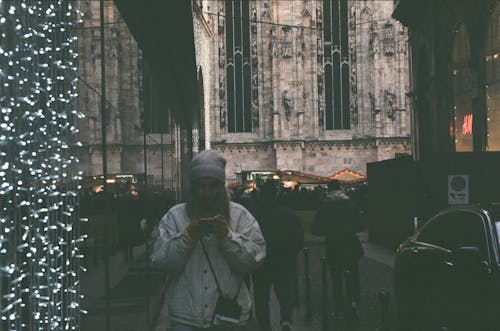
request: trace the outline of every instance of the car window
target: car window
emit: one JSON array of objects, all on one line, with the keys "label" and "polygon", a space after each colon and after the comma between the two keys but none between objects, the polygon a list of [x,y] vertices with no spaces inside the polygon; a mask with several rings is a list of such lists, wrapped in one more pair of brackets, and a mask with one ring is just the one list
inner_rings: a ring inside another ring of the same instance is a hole
[{"label": "car window", "polygon": [[451,218],[444,216],[437,216],[426,223],[420,232],[417,236],[417,241],[434,245],[445,248],[449,248],[448,240],[447,235],[451,226]]},{"label": "car window", "polygon": [[496,233],[497,245],[497,246],[500,251],[500,221],[496,221],[498,222],[495,222]]},{"label": "car window", "polygon": [[487,255],[487,244],[483,218],[479,214],[469,211],[460,210],[451,212],[443,215],[440,215],[431,220],[429,224],[425,226],[417,237],[418,241],[424,242],[452,250],[465,246],[478,247],[485,258]]}]

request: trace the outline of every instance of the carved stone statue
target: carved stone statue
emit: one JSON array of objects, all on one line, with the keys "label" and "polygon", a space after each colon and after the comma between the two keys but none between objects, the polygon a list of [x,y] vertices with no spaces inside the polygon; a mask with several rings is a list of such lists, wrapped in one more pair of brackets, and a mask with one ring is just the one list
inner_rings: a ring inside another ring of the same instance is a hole
[{"label": "carved stone statue", "polygon": [[221,105],[220,108],[220,128],[222,129],[226,127],[226,112],[224,106]]},{"label": "carved stone statue", "polygon": [[356,125],[358,122],[358,115],[359,117],[358,110],[358,100],[356,96],[355,96],[353,97],[352,97],[350,106],[351,112],[351,118],[354,125]]},{"label": "carved stone statue", "polygon": [[218,12],[218,34],[223,34],[224,32],[225,25],[224,18],[225,20],[224,12],[224,8],[220,8]]},{"label": "carved stone statue", "polygon": [[252,123],[253,127],[259,127],[259,113],[258,108],[255,102],[252,102],[251,109]]},{"label": "carved stone statue", "polygon": [[255,33],[257,32],[257,10],[255,6],[251,9],[251,24],[252,32]]},{"label": "carved stone statue", "polygon": [[252,89],[257,89],[258,85],[258,74],[255,70],[252,74]]},{"label": "carved stone statue", "polygon": [[271,19],[270,18],[270,11],[269,6],[267,2],[265,2],[263,6],[264,8],[262,12],[262,16],[260,17],[265,18]]},{"label": "carved stone statue", "polygon": [[323,56],[323,47],[321,38],[317,38],[317,51],[318,57]]},{"label": "carved stone statue", "polygon": [[225,86],[224,77],[225,76],[221,75],[219,77],[219,97],[222,99],[224,99],[225,93]]},{"label": "carved stone statue", "polygon": [[349,48],[349,52],[350,60],[351,62],[355,62],[357,61],[356,44],[354,41],[350,43]]},{"label": "carved stone statue", "polygon": [[351,112],[356,113],[358,112],[358,102],[357,97],[353,97],[351,101],[350,108],[351,108]]},{"label": "carved stone statue", "polygon": [[379,111],[380,110],[376,109],[376,105],[375,96],[373,92],[368,92],[371,108],[373,113],[378,113]]},{"label": "carved stone statue", "polygon": [[356,10],[355,6],[350,7],[349,20],[350,28],[353,30],[357,29],[356,28]]},{"label": "carved stone statue", "polygon": [[318,92],[321,93],[323,92],[323,75],[322,73],[318,73]]},{"label": "carved stone statue", "polygon": [[283,93],[283,103],[285,115],[286,118],[289,119],[293,110],[293,101],[291,96],[288,90],[285,90]]},{"label": "carved stone statue", "polygon": [[318,6],[316,12],[316,21],[318,26],[321,26],[322,24],[323,19],[322,18],[322,10],[320,6]]},{"label": "carved stone statue", "polygon": [[390,111],[394,111],[396,108],[396,103],[395,105],[396,98],[396,94],[390,90],[385,90],[384,93],[384,97],[388,106]]},{"label": "carved stone statue", "polygon": [[379,43],[378,37],[379,39],[378,32],[378,26],[377,22],[373,22],[370,28],[370,29],[369,50],[372,55],[379,52]]},{"label": "carved stone statue", "polygon": [[257,43],[255,39],[252,40],[251,49],[251,56],[253,57],[257,57]]},{"label": "carved stone statue", "polygon": [[224,43],[222,40],[219,44],[219,67],[223,68],[225,64],[225,50]]},{"label": "carved stone statue", "polygon": [[323,127],[324,125],[324,115],[325,117],[324,110],[324,97],[321,93],[319,96],[318,105],[318,122],[320,127]]},{"label": "carved stone statue", "polygon": [[305,50],[306,44],[305,46],[304,32],[304,28],[301,28],[300,32],[297,37],[297,55],[299,58],[301,55],[304,59],[305,55]]},{"label": "carved stone statue", "polygon": [[351,90],[354,94],[357,93],[357,72],[355,67],[352,67],[351,74]]}]

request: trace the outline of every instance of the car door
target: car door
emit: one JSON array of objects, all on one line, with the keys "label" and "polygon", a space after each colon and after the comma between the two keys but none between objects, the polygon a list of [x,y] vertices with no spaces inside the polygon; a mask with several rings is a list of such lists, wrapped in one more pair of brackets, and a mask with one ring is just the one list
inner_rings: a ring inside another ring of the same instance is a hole
[{"label": "car door", "polygon": [[490,285],[491,279],[490,259],[491,253],[489,238],[489,229],[486,222],[485,215],[479,212],[470,210],[464,210],[449,214],[453,219],[453,229],[450,233],[450,248],[452,252],[452,262],[453,266],[447,286],[450,293],[447,305],[449,309],[450,325],[454,325],[454,329],[475,329],[482,325],[481,330],[486,330],[488,318],[484,314],[489,308]]},{"label": "car door", "polygon": [[423,329],[437,327],[439,327],[446,324],[445,320],[448,313],[446,303],[450,288],[448,285],[450,273],[452,272],[452,259],[451,248],[453,244],[450,235],[450,230],[453,225],[454,219],[453,215],[446,213],[441,213],[431,219],[422,229],[417,235],[415,239],[415,245],[412,250],[412,261],[416,286],[415,298],[419,303],[421,314],[420,322]]}]

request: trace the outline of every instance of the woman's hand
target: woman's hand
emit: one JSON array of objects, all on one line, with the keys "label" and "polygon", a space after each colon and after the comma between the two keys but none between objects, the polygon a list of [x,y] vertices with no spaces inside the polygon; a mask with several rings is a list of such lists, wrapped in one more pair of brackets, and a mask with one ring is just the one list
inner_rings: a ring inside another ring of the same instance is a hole
[{"label": "woman's hand", "polygon": [[211,223],[211,232],[215,234],[218,239],[222,239],[226,237],[229,231],[228,222],[224,216],[222,215],[216,215]]},{"label": "woman's hand", "polygon": [[184,233],[187,237],[193,241],[198,241],[201,237],[209,232],[209,227],[206,221],[204,221],[199,219],[195,219],[191,221],[190,225],[185,228]]}]

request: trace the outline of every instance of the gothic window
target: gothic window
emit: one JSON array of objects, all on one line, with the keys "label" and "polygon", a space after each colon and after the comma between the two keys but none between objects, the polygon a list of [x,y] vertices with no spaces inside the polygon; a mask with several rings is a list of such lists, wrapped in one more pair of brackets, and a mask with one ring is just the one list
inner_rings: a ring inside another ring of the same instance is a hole
[{"label": "gothic window", "polygon": [[324,58],[325,94],[325,119],[320,119],[320,123],[323,122],[326,130],[350,129],[350,76],[349,53],[348,26],[348,0],[323,0],[324,14],[323,12],[324,22],[323,38],[324,40]]},{"label": "gothic window", "polygon": [[491,13],[489,24],[486,43],[486,56],[485,60],[486,70],[486,89],[487,111],[487,151],[500,151],[500,4],[497,4],[495,10]]},{"label": "gothic window", "polygon": [[454,95],[451,123],[452,131],[454,135],[455,151],[460,152],[469,152],[473,150],[473,121],[475,120],[473,112],[473,101],[476,79],[474,79],[471,66],[470,53],[469,36],[465,24],[461,23],[456,27],[452,55],[452,76]]},{"label": "gothic window", "polygon": [[226,10],[226,18],[225,22],[226,34],[226,95],[228,132],[252,132],[252,127],[251,63],[250,58],[251,53],[250,38],[249,2],[245,0],[226,0],[225,4]]}]

